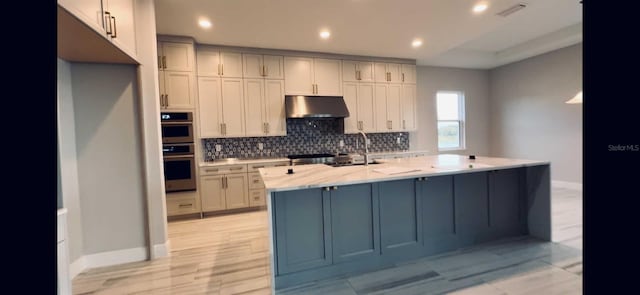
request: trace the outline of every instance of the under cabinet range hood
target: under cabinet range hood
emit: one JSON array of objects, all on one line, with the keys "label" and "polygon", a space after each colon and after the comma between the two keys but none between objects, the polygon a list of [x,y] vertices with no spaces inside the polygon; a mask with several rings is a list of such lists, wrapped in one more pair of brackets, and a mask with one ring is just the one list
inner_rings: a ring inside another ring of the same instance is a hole
[{"label": "under cabinet range hood", "polygon": [[285,102],[286,118],[342,118],[349,117],[349,112],[342,96],[316,96],[294,95],[285,95]]}]

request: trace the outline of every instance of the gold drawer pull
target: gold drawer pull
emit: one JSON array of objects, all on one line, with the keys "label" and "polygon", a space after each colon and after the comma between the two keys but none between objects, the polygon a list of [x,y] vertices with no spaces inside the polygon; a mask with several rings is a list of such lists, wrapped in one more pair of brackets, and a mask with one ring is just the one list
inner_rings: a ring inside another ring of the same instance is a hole
[{"label": "gold drawer pull", "polygon": [[236,170],[241,170],[244,168],[242,167],[237,167],[235,168],[230,168],[231,171]]},{"label": "gold drawer pull", "polygon": [[179,204],[180,209],[181,208],[187,207],[191,207],[194,205],[192,204]]}]

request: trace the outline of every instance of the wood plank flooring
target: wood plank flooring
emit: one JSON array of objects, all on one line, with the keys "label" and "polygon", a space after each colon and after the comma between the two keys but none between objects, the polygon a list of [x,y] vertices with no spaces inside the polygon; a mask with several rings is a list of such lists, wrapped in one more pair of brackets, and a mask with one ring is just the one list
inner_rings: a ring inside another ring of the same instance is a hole
[{"label": "wood plank flooring", "polygon": [[[278,290],[278,294],[478,294],[582,294],[582,191],[557,188],[552,189],[553,230],[553,242],[545,242],[527,237],[516,237],[398,264],[394,267],[362,274],[354,274]],[[154,260],[86,270],[73,280],[73,294],[270,294],[270,270],[268,256],[268,235],[266,210],[254,212],[226,215],[194,220],[175,221],[168,224],[171,253],[169,257]]]}]

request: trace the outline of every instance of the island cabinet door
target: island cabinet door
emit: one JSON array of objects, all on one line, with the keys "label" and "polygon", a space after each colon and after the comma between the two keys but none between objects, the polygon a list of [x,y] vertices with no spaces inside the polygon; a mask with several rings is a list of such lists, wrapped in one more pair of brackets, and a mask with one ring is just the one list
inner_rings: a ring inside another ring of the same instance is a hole
[{"label": "island cabinet door", "polygon": [[416,180],[412,179],[384,182],[378,183],[378,189],[380,208],[381,252],[384,259],[401,259],[413,257],[422,253],[422,235],[421,202],[416,193]]},{"label": "island cabinet door", "polygon": [[455,229],[459,239],[459,246],[464,246],[473,244],[484,241],[489,232],[488,193],[488,179],[487,172],[476,172],[474,173],[465,173],[454,176],[454,193],[455,215]]},{"label": "island cabinet door", "polygon": [[331,191],[331,215],[333,251],[333,262],[336,263],[353,260],[364,259],[374,256],[380,255],[378,217],[378,199],[372,192],[372,184],[362,184],[333,187]]},{"label": "island cabinet door", "polygon": [[492,234],[495,237],[524,234],[524,219],[521,213],[522,192],[524,181],[524,173],[523,169],[506,169],[502,170],[489,171],[489,224]]},{"label": "island cabinet door", "polygon": [[455,230],[453,183],[453,176],[447,176],[429,177],[425,179],[418,180],[418,193],[422,201],[422,214],[423,234],[425,255],[429,255],[450,250],[457,249]]},{"label": "island cabinet door", "polygon": [[277,272],[280,275],[332,264],[330,205],[330,192],[320,189],[307,189],[276,193],[274,200],[275,204],[276,240]]}]

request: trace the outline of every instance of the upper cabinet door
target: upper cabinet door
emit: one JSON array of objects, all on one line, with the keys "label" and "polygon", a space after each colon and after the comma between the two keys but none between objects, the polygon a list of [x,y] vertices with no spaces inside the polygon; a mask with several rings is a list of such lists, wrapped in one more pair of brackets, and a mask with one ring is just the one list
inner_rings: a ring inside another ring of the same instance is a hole
[{"label": "upper cabinet door", "polygon": [[342,71],[343,81],[346,82],[357,82],[359,78],[357,73],[358,69],[358,62],[354,61],[343,60],[342,65]]},{"label": "upper cabinet door", "polygon": [[216,51],[204,49],[198,49],[196,54],[197,62],[197,75],[201,76],[220,77],[220,62],[221,64],[220,53]]},{"label": "upper cabinet door", "polygon": [[159,55],[161,56],[162,70],[171,71],[184,71],[188,72],[193,71],[194,67],[193,48],[191,44],[185,43],[164,42],[160,42],[158,48]]},{"label": "upper cabinet door", "polygon": [[388,77],[389,79],[386,63],[374,63],[374,81],[377,82],[388,82]]},{"label": "upper cabinet door", "polygon": [[389,76],[390,78],[389,82],[394,83],[401,83],[402,81],[402,77],[401,64],[397,64],[389,63],[387,65],[387,71],[389,72]]},{"label": "upper cabinet door", "polygon": [[264,55],[263,57],[264,73],[264,77],[268,79],[284,79],[284,69],[283,56]]},{"label": "upper cabinet door", "polygon": [[389,84],[387,98],[387,118],[389,122],[390,127],[389,131],[402,131],[401,120],[401,111],[400,104],[401,100],[402,84]]},{"label": "upper cabinet door", "polygon": [[372,62],[358,62],[357,68],[358,70],[358,78],[360,82],[374,82],[374,63]]},{"label": "upper cabinet door", "polygon": [[314,61],[314,75],[316,87],[316,95],[324,95],[335,96],[342,95],[342,77],[341,60],[329,59],[322,59],[316,58]]},{"label": "upper cabinet door", "polygon": [[194,108],[194,88],[193,77],[191,73],[183,72],[176,72],[164,71],[164,81],[166,100],[167,105],[164,107],[171,109],[190,109]]},{"label": "upper cabinet door", "polygon": [[102,33],[100,34],[105,34],[103,12],[102,4],[101,0],[58,0],[57,2],[63,7],[74,15],[80,19],[86,24],[96,31]]},{"label": "upper cabinet door", "polygon": [[267,125],[267,136],[282,136],[286,135],[286,120],[284,94],[284,80],[275,80],[265,79],[265,95],[264,99]]},{"label": "upper cabinet door", "polygon": [[242,54],[243,62],[243,78],[263,78],[263,56],[256,54]]},{"label": "upper cabinet door", "polygon": [[313,95],[315,87],[313,86],[314,82],[313,71],[313,58],[293,57],[286,56],[284,59],[285,87],[285,93],[288,95]]},{"label": "upper cabinet door", "polygon": [[245,120],[246,132],[246,136],[263,136],[266,132],[266,123],[263,106],[264,98],[264,79],[243,79],[244,83],[244,96],[246,104]]},{"label": "upper cabinet door", "polygon": [[376,132],[375,117],[376,113],[374,99],[375,101],[375,88],[373,83],[358,83],[358,105],[357,112],[361,130],[365,132]]},{"label": "upper cabinet door", "polygon": [[358,104],[357,93],[358,83],[350,82],[345,82],[343,86],[344,91],[343,96],[345,103],[349,112],[349,117],[344,118],[344,133],[357,133],[360,129],[360,123],[358,113]]},{"label": "upper cabinet door", "polygon": [[[199,128],[201,138],[221,137],[222,133],[222,100],[221,79],[216,77],[198,77],[198,91],[199,109],[198,107],[200,125]],[[205,206],[203,196],[203,210]]]},{"label": "upper cabinet door", "polygon": [[415,65],[403,64],[401,68],[402,72],[402,82],[405,83],[416,83],[416,67]]},{"label": "upper cabinet door", "polygon": [[401,128],[405,131],[413,131],[417,129],[416,118],[416,84],[403,84],[402,87],[401,108],[402,110],[402,124]]},{"label": "upper cabinet door", "polygon": [[222,78],[222,103],[223,115],[222,115],[224,126],[223,135],[227,137],[243,137],[245,134],[245,124],[244,119],[245,109],[242,78]]},{"label": "upper cabinet door", "polygon": [[220,52],[221,64],[221,68],[220,70],[222,77],[229,78],[242,78],[242,69],[243,71],[242,62],[242,53],[226,52]]},{"label": "upper cabinet door", "polygon": [[387,101],[388,89],[389,85],[381,83],[374,84],[375,108],[375,120],[376,130],[379,132],[389,132],[389,122],[387,118]]},{"label": "upper cabinet door", "polygon": [[102,3],[108,3],[104,10],[110,12],[112,30],[111,39],[116,45],[125,51],[136,56],[136,39],[135,35],[134,6],[134,0],[107,0]]}]

